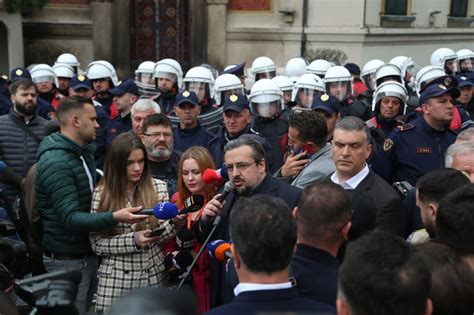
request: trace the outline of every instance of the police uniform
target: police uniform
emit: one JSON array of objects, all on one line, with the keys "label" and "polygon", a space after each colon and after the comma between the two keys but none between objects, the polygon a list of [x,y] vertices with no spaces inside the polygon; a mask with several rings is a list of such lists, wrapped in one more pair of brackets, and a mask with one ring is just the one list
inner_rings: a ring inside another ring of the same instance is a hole
[{"label": "police uniform", "polygon": [[[131,112],[123,116],[119,115],[111,120],[108,126],[107,134],[106,138],[107,148],[114,138],[118,135],[122,133],[128,132],[132,130],[132,125]],[[121,95],[126,93],[130,93],[138,97],[139,97],[139,91],[137,86],[134,80],[127,79],[122,82],[119,82],[117,86],[109,91],[112,96]]]},{"label": "police uniform", "polygon": [[[198,121],[197,127],[192,128],[188,128],[182,129],[179,125],[173,129],[173,134],[174,148],[179,151],[184,152],[189,148],[193,146],[202,146],[206,148],[212,153],[214,150],[211,143],[215,143],[216,136],[201,126]],[[179,93],[176,97],[176,106],[179,106],[185,103],[189,103],[195,106],[199,106],[197,97],[195,93],[191,91],[184,91]]]},{"label": "police uniform", "polygon": [[[422,115],[408,124],[399,127],[392,132],[385,141],[383,145],[377,152],[373,159],[372,168],[376,173],[390,183],[401,181],[407,181],[414,187],[417,181],[422,175],[431,170],[444,167],[444,156],[447,149],[456,139],[456,133],[447,126],[442,130],[435,129],[427,123]],[[436,84],[427,87],[420,97],[420,103],[422,104],[430,98],[440,96],[449,92],[455,98],[459,96],[459,91],[455,88],[448,89],[444,84]]]},{"label": "police uniform", "polygon": [[340,102],[341,108],[340,115],[341,113],[341,118],[343,118],[347,116],[353,116],[358,117],[365,121],[370,118],[370,110],[367,108],[359,101],[358,101],[355,97],[351,96],[342,102]]},{"label": "police uniform", "polygon": [[[258,136],[262,136],[250,126],[252,124],[248,124],[237,136],[233,137],[229,134],[225,126],[222,126],[217,133],[215,141],[213,144],[214,152],[212,152],[213,157],[217,168],[221,167],[224,161],[224,148],[226,144],[230,141],[238,138],[242,135],[247,134],[253,134]],[[233,94],[226,97],[222,104],[223,112],[230,111],[238,112],[239,113],[246,109],[250,111],[249,103],[248,99],[244,96],[240,94]]]}]

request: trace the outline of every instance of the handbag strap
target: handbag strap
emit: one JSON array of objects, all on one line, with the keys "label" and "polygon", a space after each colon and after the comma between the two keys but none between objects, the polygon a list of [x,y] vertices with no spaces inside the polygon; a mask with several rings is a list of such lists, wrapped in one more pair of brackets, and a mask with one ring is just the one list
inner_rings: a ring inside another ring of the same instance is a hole
[{"label": "handbag strap", "polygon": [[38,136],[33,133],[31,129],[26,126],[26,125],[21,123],[21,122],[17,120],[12,117],[9,118],[19,127],[25,132],[39,145],[41,141],[41,140]]}]

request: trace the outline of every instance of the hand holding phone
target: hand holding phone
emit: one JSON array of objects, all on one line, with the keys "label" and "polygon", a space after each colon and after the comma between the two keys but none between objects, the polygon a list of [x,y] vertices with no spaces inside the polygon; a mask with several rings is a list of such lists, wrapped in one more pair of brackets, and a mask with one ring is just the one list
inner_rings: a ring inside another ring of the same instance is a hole
[{"label": "hand holding phone", "polygon": [[152,231],[149,235],[150,238],[153,237],[159,236],[163,234],[166,229],[167,228],[161,227],[163,228],[159,228],[152,230]]}]

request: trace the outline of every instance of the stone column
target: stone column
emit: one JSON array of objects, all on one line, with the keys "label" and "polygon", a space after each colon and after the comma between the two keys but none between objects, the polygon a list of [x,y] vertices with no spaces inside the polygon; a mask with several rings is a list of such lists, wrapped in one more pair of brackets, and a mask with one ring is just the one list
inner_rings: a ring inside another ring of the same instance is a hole
[{"label": "stone column", "polygon": [[226,21],[228,0],[207,0],[207,28],[208,32],[207,39],[207,53],[208,63],[212,65],[218,69],[222,69],[226,64]]},{"label": "stone column", "polygon": [[115,8],[114,21],[115,25],[113,35],[113,49],[112,53],[113,63],[120,78],[121,77],[133,77],[133,69],[131,69],[130,54],[130,14],[135,14],[130,11],[130,0],[115,0],[114,3]]},{"label": "stone column", "polygon": [[93,38],[94,56],[94,60],[106,60],[112,63],[113,55],[113,24],[114,16],[113,0],[92,0],[90,4],[92,15],[92,28]]},{"label": "stone column", "polygon": [[10,69],[17,66],[24,66],[23,28],[22,27],[22,17],[20,13],[8,14],[1,7],[0,12],[0,25],[0,36],[0,75],[5,74],[9,75]]}]

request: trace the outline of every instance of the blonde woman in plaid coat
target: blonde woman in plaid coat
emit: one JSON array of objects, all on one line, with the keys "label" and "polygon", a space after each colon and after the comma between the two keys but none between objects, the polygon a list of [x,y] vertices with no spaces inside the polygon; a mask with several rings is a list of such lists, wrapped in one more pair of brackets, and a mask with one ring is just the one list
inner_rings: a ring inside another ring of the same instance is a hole
[{"label": "blonde woman in plaid coat", "polygon": [[[98,285],[96,311],[104,311],[112,304],[114,299],[137,288],[161,285],[166,278],[162,245],[175,236],[180,227],[186,219],[184,214],[171,221],[160,221],[154,218],[150,217],[144,221],[131,224],[120,223],[112,230],[90,234],[90,240],[93,251],[103,259],[98,271],[99,279]],[[137,136],[131,133],[118,135],[111,143],[104,170],[104,175],[94,192],[92,203],[92,212],[114,211],[110,209],[120,209],[124,206],[141,206],[149,208],[160,202],[168,201],[167,185],[163,182],[152,178],[148,172],[148,164],[145,148]],[[165,228],[161,236],[150,237],[151,230],[156,228]]]}]

